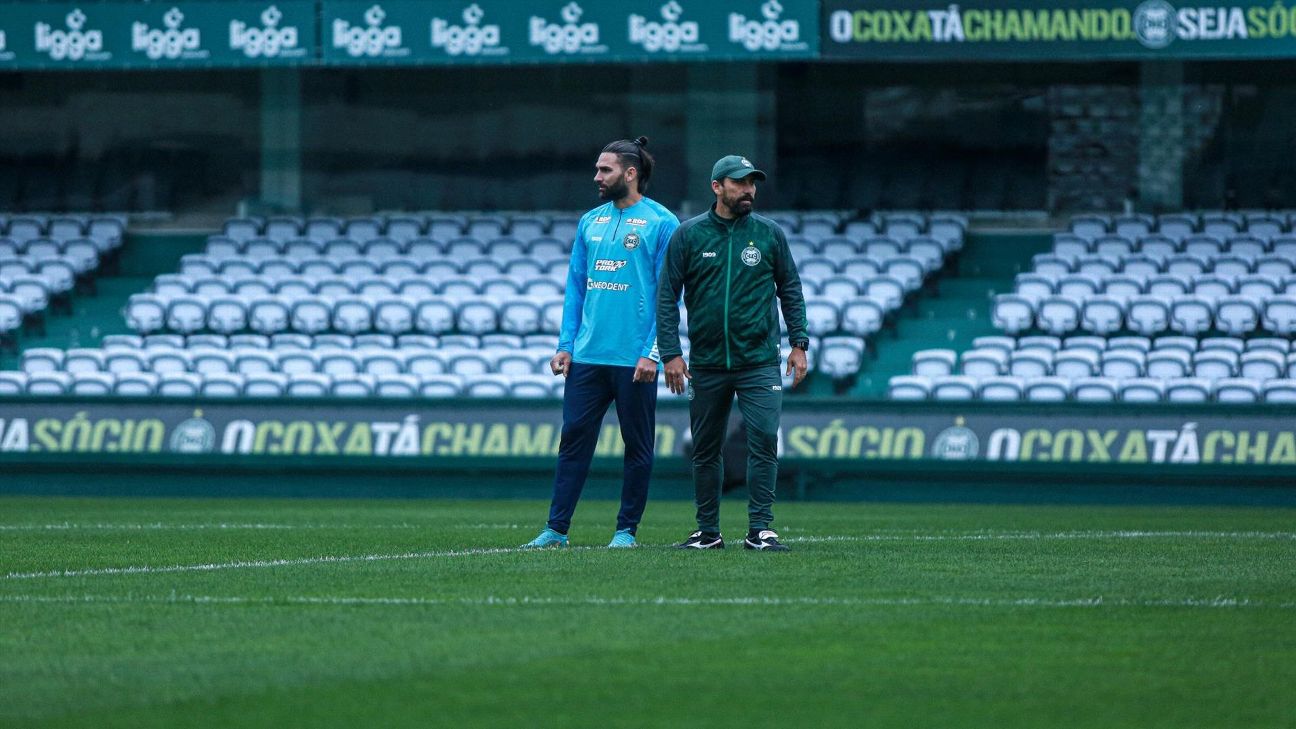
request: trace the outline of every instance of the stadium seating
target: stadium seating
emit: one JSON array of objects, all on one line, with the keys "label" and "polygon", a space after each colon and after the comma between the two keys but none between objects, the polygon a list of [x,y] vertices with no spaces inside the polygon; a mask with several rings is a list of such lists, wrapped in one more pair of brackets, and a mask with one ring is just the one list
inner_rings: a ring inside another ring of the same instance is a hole
[{"label": "stadium seating", "polygon": [[[280,217],[230,219],[208,240],[202,253],[183,256],[178,272],[157,276],[150,290],[132,295],[121,313],[133,335],[107,336],[99,350],[31,350],[23,356],[21,386],[26,392],[60,390],[45,374],[69,375],[62,392],[273,397],[549,396],[561,394],[562,382],[547,371],[561,324],[570,246],[578,215],[431,214],[349,219]],[[812,341],[811,369],[844,384],[859,371],[873,336],[961,248],[966,220],[952,215],[883,214],[856,221],[831,212],[773,212],[787,232],[801,272]],[[8,289],[30,308],[38,303],[38,292],[16,277]],[[22,234],[49,236],[52,226],[38,228],[15,219]],[[683,344],[688,351],[687,320],[681,322]]]},{"label": "stadium seating", "polygon": [[1291,213],[1209,213],[1154,216],[1083,215],[1073,218],[1068,231],[1055,234],[1051,252],[1033,257],[1031,271],[1017,275],[1012,292],[994,296],[990,314],[994,326],[1008,336],[982,337],[961,355],[951,350],[921,351],[913,356],[911,373],[891,379],[890,397],[911,400],[923,392],[936,399],[965,399],[965,389],[939,386],[943,378],[965,376],[978,380],[977,397],[996,400],[1027,400],[1226,402],[1285,401],[1296,375],[1292,338],[1296,330],[1296,234]]},{"label": "stadium seating", "polygon": [[23,329],[44,330],[44,316],[47,309],[71,313],[71,296],[77,291],[94,291],[96,274],[103,263],[113,261],[123,241],[125,222],[122,216],[69,215],[56,216],[34,215],[0,216],[0,343],[11,349],[16,348],[16,334]]}]

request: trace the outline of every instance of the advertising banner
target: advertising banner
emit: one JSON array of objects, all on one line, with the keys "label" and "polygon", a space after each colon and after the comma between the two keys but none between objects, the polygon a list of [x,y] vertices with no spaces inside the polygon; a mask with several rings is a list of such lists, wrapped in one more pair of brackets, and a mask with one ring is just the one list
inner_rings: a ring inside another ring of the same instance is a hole
[{"label": "advertising banner", "polygon": [[1296,56],[1296,3],[1238,0],[1206,5],[1153,0],[977,0],[957,3],[904,0],[823,0],[822,57],[827,58],[910,60],[1099,60],[1110,59],[1287,58]]},{"label": "advertising banner", "polygon": [[306,63],[315,60],[316,15],[313,1],[255,2],[232,0],[225,2],[129,3],[123,2],[61,3],[11,3],[0,6],[0,68],[123,68],[216,67]]},{"label": "advertising banner", "polygon": [[818,0],[736,0],[722,4],[700,0],[633,0],[615,3],[574,0],[325,0],[322,5],[322,56],[325,63],[344,64],[534,63],[654,60],[713,60],[755,58],[809,58],[818,55]]},{"label": "advertising banner", "polygon": [[[208,402],[198,406],[159,401],[39,402],[0,402],[0,459],[20,454],[186,455],[206,454],[273,459],[287,456],[397,459],[446,458],[480,459],[486,468],[493,457],[556,457],[561,433],[561,410],[557,403],[481,404],[445,403],[376,404]],[[1291,413],[1267,408],[1207,414],[1171,411],[1110,413],[1091,408],[1033,412],[991,408],[863,409],[793,406],[783,412],[780,452],[785,461],[960,461],[1067,464],[1296,466],[1296,422]],[[659,457],[684,457],[688,452],[688,414],[685,408],[661,407],[657,417],[656,450]],[[624,449],[614,413],[607,414],[595,455],[619,459]]]}]

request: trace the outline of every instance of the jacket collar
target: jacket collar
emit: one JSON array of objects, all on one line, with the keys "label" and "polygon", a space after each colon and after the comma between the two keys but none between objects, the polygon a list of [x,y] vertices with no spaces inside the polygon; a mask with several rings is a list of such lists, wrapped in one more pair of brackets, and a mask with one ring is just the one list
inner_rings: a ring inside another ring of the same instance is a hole
[{"label": "jacket collar", "polygon": [[716,203],[713,203],[709,209],[708,214],[710,220],[716,224],[728,229],[733,229],[743,222],[744,218],[749,218],[751,214],[744,216],[740,216],[732,220],[727,220],[716,213]]}]

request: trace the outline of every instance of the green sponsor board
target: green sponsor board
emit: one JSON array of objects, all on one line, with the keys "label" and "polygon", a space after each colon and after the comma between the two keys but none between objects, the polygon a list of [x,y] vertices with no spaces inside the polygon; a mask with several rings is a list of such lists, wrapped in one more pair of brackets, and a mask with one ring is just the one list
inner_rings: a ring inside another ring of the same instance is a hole
[{"label": "green sponsor board", "polygon": [[1285,58],[1296,56],[1296,3],[1249,1],[1204,5],[1152,0],[979,0],[958,3],[916,2],[909,0],[823,0],[822,57],[829,58],[920,60],[1094,60],[1110,59]]},{"label": "green sponsor board", "polygon": [[634,0],[614,4],[589,0],[447,0],[364,2],[349,0],[326,0],[322,6],[322,58],[326,63],[345,64],[531,63],[580,61],[677,60],[803,57],[817,56],[818,0],[737,0],[725,4],[697,0]]},{"label": "green sponsor board", "polygon": [[315,3],[307,1],[291,0],[284,2],[220,2],[138,3],[114,2],[76,3],[9,3],[0,8],[0,68],[57,68],[216,67],[309,63],[315,58]]},{"label": "green sponsor board", "polygon": [[[490,403],[361,401],[343,404],[329,400],[289,402],[209,401],[197,406],[161,400],[98,400],[81,401],[8,401],[0,403],[0,460],[31,454],[124,456],[195,455],[265,458],[479,459],[486,469],[494,458],[556,457],[561,437],[561,409],[556,402],[496,402]],[[787,463],[828,461],[866,464],[933,461],[1075,465],[1075,467],[1197,465],[1296,468],[1296,420],[1290,407],[1059,407],[1044,409],[1021,406],[868,406],[825,402],[801,403],[784,408],[780,437],[781,456]],[[658,457],[684,457],[688,438],[688,410],[673,403],[658,409],[655,447]],[[596,451],[598,457],[620,459],[624,448],[614,414],[607,414]]]}]

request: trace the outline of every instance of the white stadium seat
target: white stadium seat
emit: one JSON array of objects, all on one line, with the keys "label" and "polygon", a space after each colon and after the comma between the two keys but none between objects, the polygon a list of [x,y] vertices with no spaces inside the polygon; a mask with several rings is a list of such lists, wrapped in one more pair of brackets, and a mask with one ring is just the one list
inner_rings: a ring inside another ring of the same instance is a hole
[{"label": "white stadium seat", "polygon": [[931,394],[931,382],[929,378],[909,375],[891,377],[888,384],[888,397],[893,400],[928,400]]},{"label": "white stadium seat", "polygon": [[977,397],[982,400],[991,401],[1018,401],[1024,397],[1024,382],[1023,378],[1012,376],[993,376],[978,379]]},{"label": "white stadium seat", "polygon": [[1120,400],[1128,402],[1158,402],[1163,399],[1165,387],[1163,381],[1150,378],[1133,378],[1120,381],[1120,389],[1119,394]]},{"label": "white stadium seat", "polygon": [[931,349],[915,352],[912,356],[912,363],[911,374],[931,377],[933,376],[953,374],[958,354],[953,350],[943,349]]},{"label": "white stadium seat", "polygon": [[1155,293],[1149,293],[1142,296],[1136,296],[1130,301],[1129,308],[1125,314],[1125,322],[1131,331],[1137,332],[1144,336],[1151,336],[1164,331],[1170,326],[1170,299]]},{"label": "white stadium seat", "polygon": [[977,379],[962,375],[944,375],[931,378],[931,398],[937,400],[970,400],[975,399],[977,392]]},{"label": "white stadium seat", "polygon": [[999,294],[994,297],[992,313],[992,321],[995,328],[1011,335],[1018,334],[1031,328],[1034,322],[1035,316],[1034,304],[1029,298],[1012,294]]},{"label": "white stadium seat", "polygon": [[1068,380],[1062,377],[1054,376],[1029,379],[1025,381],[1024,395],[1026,400],[1044,402],[1059,402],[1067,400],[1070,394],[1070,385]]},{"label": "white stadium seat", "polygon": [[1117,400],[1119,390],[1118,379],[1111,377],[1083,377],[1072,380],[1072,396],[1075,401],[1082,402],[1109,402]]}]

